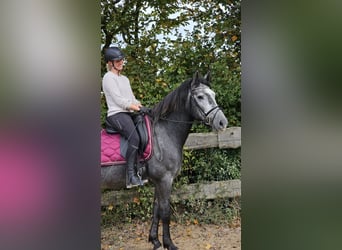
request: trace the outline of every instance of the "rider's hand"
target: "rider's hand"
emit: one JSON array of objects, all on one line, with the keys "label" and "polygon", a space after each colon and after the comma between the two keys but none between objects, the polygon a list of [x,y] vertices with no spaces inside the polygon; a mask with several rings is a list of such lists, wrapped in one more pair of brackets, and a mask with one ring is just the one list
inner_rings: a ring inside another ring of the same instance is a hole
[{"label": "rider's hand", "polygon": [[136,111],[140,111],[140,108],[141,104],[139,107],[139,104],[131,104],[129,108],[131,110]]},{"label": "rider's hand", "polygon": [[145,114],[149,113],[150,109],[146,107],[142,106],[141,107],[139,112]]}]

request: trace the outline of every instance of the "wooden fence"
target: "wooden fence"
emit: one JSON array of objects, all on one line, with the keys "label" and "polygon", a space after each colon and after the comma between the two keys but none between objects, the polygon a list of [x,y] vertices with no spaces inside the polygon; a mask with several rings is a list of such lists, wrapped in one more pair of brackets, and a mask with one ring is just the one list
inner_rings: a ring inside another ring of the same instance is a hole
[{"label": "wooden fence", "polygon": [[[218,181],[207,183],[201,183],[185,185],[180,188],[178,188],[172,192],[171,199],[174,202],[178,202],[190,198],[197,199],[233,198],[241,196],[241,184],[240,180],[228,180],[226,181]],[[184,146],[184,150],[195,149],[200,149],[217,147],[220,148],[237,148],[241,146],[241,127],[231,127],[221,132],[199,133],[195,133],[189,134],[188,138]],[[116,205],[122,203],[132,202],[135,197],[139,197],[138,189],[129,189],[131,190],[112,191],[106,192],[102,194],[101,201],[101,206]],[[154,187],[149,186],[145,188],[150,188],[153,193]]]},{"label": "wooden fence", "polygon": [[184,146],[184,149],[200,149],[217,147],[220,148],[237,148],[241,146],[241,127],[230,127],[225,130],[220,132],[200,133],[190,133]]}]

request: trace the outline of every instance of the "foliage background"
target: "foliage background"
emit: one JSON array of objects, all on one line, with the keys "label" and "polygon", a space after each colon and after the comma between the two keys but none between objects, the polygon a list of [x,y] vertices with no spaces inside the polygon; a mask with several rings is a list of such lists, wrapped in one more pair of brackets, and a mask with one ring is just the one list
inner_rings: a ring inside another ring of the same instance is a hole
[{"label": "foliage background", "polygon": [[[203,75],[210,69],[212,77],[212,86],[216,94],[216,99],[229,121],[229,126],[241,126],[241,14],[241,0],[202,1],[196,0],[187,1],[181,0],[158,0],[150,1],[132,0],[128,1],[112,0],[101,0],[101,30],[102,56],[105,48],[112,45],[120,47],[125,53],[127,62],[125,66],[124,73],[130,80],[135,95],[146,107],[152,107],[171,91],[193,75],[197,70]],[[176,184],[185,184],[203,181],[224,180],[240,178],[241,163],[240,149],[232,150],[206,149],[193,151],[184,151],[184,156],[182,172],[176,180]],[[101,98],[101,118],[103,123],[107,109],[104,97]],[[191,132],[205,132],[210,130],[203,125],[195,124]],[[102,60],[101,69],[101,77],[106,71],[106,67]],[[190,209],[195,203],[188,203]],[[146,204],[150,204],[149,200]],[[149,211],[139,212],[144,213]]]},{"label": "foliage background", "polygon": [[[101,41],[103,45],[102,51],[111,45],[120,46],[126,55],[127,62],[124,74],[128,76],[135,94],[145,106],[153,106],[185,80],[191,77],[197,69],[203,74],[211,69],[213,87],[217,94],[217,100],[228,118],[231,126],[240,126],[241,118],[241,87],[240,83],[241,75],[241,34],[240,27],[241,21],[240,1],[173,1],[143,1],[137,0],[125,1],[101,0],[102,13],[101,24]],[[103,76],[106,70],[102,60],[101,72]]]}]

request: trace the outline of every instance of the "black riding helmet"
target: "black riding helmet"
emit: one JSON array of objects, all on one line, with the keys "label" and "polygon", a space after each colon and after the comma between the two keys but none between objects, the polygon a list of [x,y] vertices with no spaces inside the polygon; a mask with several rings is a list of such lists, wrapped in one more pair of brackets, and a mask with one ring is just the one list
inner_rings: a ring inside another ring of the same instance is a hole
[{"label": "black riding helmet", "polygon": [[119,60],[123,59],[125,56],[121,50],[119,48],[115,47],[110,47],[106,49],[105,48],[104,57],[106,62],[110,61]]}]

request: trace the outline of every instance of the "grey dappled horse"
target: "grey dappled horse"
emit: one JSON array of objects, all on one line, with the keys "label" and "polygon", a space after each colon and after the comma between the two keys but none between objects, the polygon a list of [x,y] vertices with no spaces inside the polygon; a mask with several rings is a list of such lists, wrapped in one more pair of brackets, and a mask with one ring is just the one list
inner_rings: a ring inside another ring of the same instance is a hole
[{"label": "grey dappled horse", "polygon": [[[184,82],[176,89],[170,93],[151,110],[153,133],[153,152],[152,157],[147,161],[146,174],[151,182],[155,185],[155,190],[152,223],[149,236],[149,240],[153,245],[154,250],[160,248],[161,244],[158,238],[158,229],[159,221],[162,220],[163,236],[163,247],[170,250],[178,249],[171,240],[169,227],[170,221],[170,199],[172,184],[174,179],[180,171],[182,162],[182,150],[191,128],[192,124],[195,120],[203,122],[212,127],[213,130],[222,130],[227,127],[228,121],[223,113],[216,103],[214,91],[210,89],[210,71],[202,79],[196,71],[193,78]],[[126,174],[124,165],[120,166],[101,167],[102,184],[102,188],[119,189],[125,187]]]}]

